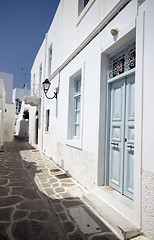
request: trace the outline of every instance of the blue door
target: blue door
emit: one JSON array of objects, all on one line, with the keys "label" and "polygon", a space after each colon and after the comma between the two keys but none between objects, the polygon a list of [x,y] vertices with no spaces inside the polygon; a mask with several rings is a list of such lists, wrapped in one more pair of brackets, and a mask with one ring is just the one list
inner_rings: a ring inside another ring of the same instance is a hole
[{"label": "blue door", "polygon": [[110,84],[110,105],[109,112],[110,118],[109,135],[110,133],[109,140],[109,185],[117,190],[121,193],[131,198],[133,198],[134,163],[134,122],[135,118],[134,109],[135,79],[134,75],[132,75]]}]

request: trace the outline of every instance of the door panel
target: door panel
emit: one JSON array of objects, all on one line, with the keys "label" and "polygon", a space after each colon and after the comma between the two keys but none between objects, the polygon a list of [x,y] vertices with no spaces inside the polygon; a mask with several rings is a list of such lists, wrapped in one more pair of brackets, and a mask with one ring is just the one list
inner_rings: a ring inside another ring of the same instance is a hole
[{"label": "door panel", "polygon": [[110,106],[109,110],[110,114],[110,125],[109,130],[110,134],[109,149],[109,185],[128,197],[133,198],[133,191],[134,169],[134,127],[135,113],[134,109],[135,89],[135,79],[134,75],[133,75],[118,81],[110,84]]},{"label": "door panel", "polygon": [[111,163],[110,167],[111,165],[110,172],[110,185],[112,186],[118,190],[122,189],[121,188],[121,150],[117,147],[111,146],[111,158],[110,165]]},{"label": "door panel", "polygon": [[125,144],[125,149],[124,168],[124,194],[129,197],[132,198],[133,198],[133,190],[134,170],[134,127],[135,113],[134,109],[135,91],[135,78],[133,74],[132,76],[128,77],[127,76],[126,89],[126,111],[125,130],[125,137],[127,138],[127,142]]},{"label": "door panel", "polygon": [[110,161],[109,166],[110,164],[109,171],[109,184],[117,190],[122,191],[122,168],[123,160],[122,162],[123,156],[123,148],[122,141],[124,133],[122,126],[123,126],[124,116],[123,111],[124,113],[124,102],[125,96],[124,85],[124,81],[119,81],[112,84],[111,85],[111,106],[110,111],[111,115],[110,116]]}]

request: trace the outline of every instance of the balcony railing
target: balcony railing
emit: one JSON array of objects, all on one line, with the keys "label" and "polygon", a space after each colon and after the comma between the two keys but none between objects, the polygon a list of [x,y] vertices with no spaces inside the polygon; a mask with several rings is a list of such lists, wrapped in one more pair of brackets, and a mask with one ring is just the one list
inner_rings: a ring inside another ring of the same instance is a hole
[{"label": "balcony railing", "polygon": [[29,95],[36,97],[41,97],[41,93],[42,87],[40,84],[34,83],[36,84],[32,84],[31,87],[31,94]]}]

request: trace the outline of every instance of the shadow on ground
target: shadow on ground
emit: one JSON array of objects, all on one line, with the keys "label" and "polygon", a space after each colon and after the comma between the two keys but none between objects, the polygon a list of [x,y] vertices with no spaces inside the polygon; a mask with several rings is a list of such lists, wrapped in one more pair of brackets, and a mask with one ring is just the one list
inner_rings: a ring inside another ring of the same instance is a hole
[{"label": "shadow on ground", "polygon": [[39,151],[32,147],[27,141],[16,138],[14,142],[5,144],[0,150],[0,240],[67,240],[65,239],[74,240],[118,240],[113,234],[89,209],[77,196],[72,197],[72,193],[75,188],[74,182],[60,169],[55,166],[50,160],[41,155]]}]

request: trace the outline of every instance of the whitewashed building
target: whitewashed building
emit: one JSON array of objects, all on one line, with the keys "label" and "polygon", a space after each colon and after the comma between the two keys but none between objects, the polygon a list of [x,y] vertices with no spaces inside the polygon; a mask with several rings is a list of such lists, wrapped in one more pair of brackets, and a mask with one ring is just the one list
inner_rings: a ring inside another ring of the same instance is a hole
[{"label": "whitewashed building", "polygon": [[[154,94],[153,65],[154,49],[153,45],[154,33],[153,23],[154,19],[154,0],[75,0],[71,1],[61,0],[54,19],[31,68],[31,85],[33,96],[24,98],[26,102],[31,104],[30,115],[30,143],[37,146],[41,151],[70,173],[72,177],[90,191],[82,197],[89,205],[95,209],[108,225],[112,226],[113,230],[123,238],[129,238],[143,232],[148,239],[154,239],[154,153],[153,149],[154,137],[153,129],[154,115]],[[50,80],[51,86],[46,95],[51,98],[57,92],[57,99],[48,100],[41,89],[41,83],[46,79]]]},{"label": "whitewashed building", "polygon": [[11,104],[12,102],[12,98],[13,82],[13,74],[8,73],[4,72],[0,72],[0,78],[4,80],[4,86],[6,94],[6,102],[7,104]]},{"label": "whitewashed building", "polygon": [[26,106],[24,101],[23,100],[23,98],[26,96],[30,96],[31,94],[31,92],[29,88],[28,90],[26,86],[23,88],[17,88],[13,89],[12,96],[12,103],[15,104],[16,108],[15,126],[15,135],[21,138],[28,138],[29,136],[29,120],[23,118],[24,111],[29,111],[29,107],[26,103]]},{"label": "whitewashed building", "polygon": [[[2,146],[4,142],[8,142],[13,141],[14,132],[15,114],[15,105],[13,105],[11,104],[12,100],[11,83],[13,79],[12,74],[3,73],[2,75],[0,72],[0,76],[3,76],[4,76],[4,79],[0,78],[0,147]],[[11,94],[11,100],[10,97],[10,92]],[[8,87],[9,83],[11,85]],[[8,75],[8,79],[7,77]]]},{"label": "whitewashed building", "polygon": [[17,88],[13,89],[12,96],[12,103],[16,105],[16,114],[20,114],[19,113],[21,109],[21,106],[23,98],[26,96],[32,95],[31,94],[30,89],[26,89],[28,88],[26,87],[22,88]]}]

